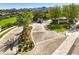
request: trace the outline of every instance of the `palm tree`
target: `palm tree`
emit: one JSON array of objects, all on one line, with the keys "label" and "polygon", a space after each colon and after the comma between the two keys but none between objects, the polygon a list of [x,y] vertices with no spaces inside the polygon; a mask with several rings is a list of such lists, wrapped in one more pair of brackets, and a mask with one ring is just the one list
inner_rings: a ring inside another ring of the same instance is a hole
[{"label": "palm tree", "polygon": [[17,47],[19,47],[18,51],[23,52],[28,51],[32,49],[34,45],[32,41],[30,40],[31,38],[30,34],[32,27],[31,27],[28,25],[32,23],[32,20],[33,16],[31,12],[22,12],[20,13],[19,13],[17,17],[17,21],[18,25],[19,25],[23,26],[23,30],[19,37],[19,43],[18,41],[19,46]]}]

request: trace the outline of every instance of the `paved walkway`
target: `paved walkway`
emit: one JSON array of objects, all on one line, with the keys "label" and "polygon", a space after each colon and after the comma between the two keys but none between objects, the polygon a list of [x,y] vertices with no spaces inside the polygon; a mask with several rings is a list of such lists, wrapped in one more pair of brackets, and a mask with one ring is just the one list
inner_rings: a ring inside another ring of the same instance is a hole
[{"label": "paved walkway", "polygon": [[32,55],[46,55],[53,54],[51,53],[55,51],[55,49],[57,49],[60,44],[64,41],[65,37],[65,35],[60,33],[59,34],[55,32],[46,30],[44,27],[45,23],[44,25],[42,24],[35,23],[31,25],[33,26],[33,28],[31,33],[32,37],[32,41],[36,44],[35,45],[34,49],[28,52],[24,53],[21,54]]},{"label": "paved walkway", "polygon": [[[8,54],[10,55],[13,54],[11,55],[16,54],[17,48],[17,42],[18,44],[17,36],[18,38],[17,34],[21,32],[23,28],[21,27],[16,27],[16,28],[10,31],[6,34],[0,39],[0,54],[4,54],[8,55]],[[15,43],[15,44],[14,45],[14,43]]]},{"label": "paved walkway", "polygon": [[7,31],[11,29],[16,27],[17,26],[12,26],[14,27],[11,27],[1,32],[0,31],[0,35],[1,35]]},{"label": "paved walkway", "polygon": [[74,43],[68,54],[71,55],[79,55],[79,36]]},{"label": "paved walkway", "polygon": [[79,36],[79,32],[75,32],[73,33],[67,37],[65,41],[59,46],[53,54],[54,55],[67,55],[72,47],[74,43],[78,37]]},{"label": "paved walkway", "polygon": [[[68,32],[66,34],[68,36],[67,39],[66,39],[66,36],[64,34],[56,33],[56,32],[47,31],[47,30],[45,30],[44,25],[46,25],[46,24],[37,24],[36,22],[35,24],[32,24],[33,27],[33,29],[32,29],[32,34],[31,35],[32,35],[32,39],[35,44],[35,46],[34,49],[28,52],[26,52],[21,54],[27,54],[27,55],[48,55],[53,53],[53,54],[68,54],[69,53],[73,54],[76,51],[77,54],[79,54],[79,53],[77,52],[78,50],[77,50],[77,46],[79,46],[78,42],[79,40],[77,40],[77,45],[76,45],[76,48],[74,50],[72,49],[72,47],[74,45],[74,43],[77,38],[79,34],[79,32],[75,32],[73,35],[72,33],[69,33]],[[73,50],[73,52],[70,52],[71,49]],[[56,50],[56,49],[59,49],[59,50]],[[57,51],[56,53],[55,51]],[[53,53],[54,51],[55,53]],[[65,40],[66,39],[66,40]],[[63,47],[62,46],[63,46]],[[62,47],[62,48],[61,48]],[[79,48],[79,47],[78,47]]]}]

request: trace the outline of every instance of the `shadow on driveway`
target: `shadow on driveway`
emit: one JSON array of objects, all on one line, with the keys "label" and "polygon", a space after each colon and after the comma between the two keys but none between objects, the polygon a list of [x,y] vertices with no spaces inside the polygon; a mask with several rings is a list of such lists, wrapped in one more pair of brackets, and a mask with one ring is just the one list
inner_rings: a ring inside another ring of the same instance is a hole
[{"label": "shadow on driveway", "polygon": [[[13,47],[16,47],[18,44],[18,39],[14,40],[15,39],[10,39],[13,41],[7,40],[4,44],[4,45],[0,47],[0,51],[2,52],[6,52],[9,48],[12,52],[13,51]],[[15,43],[16,43],[16,44],[15,45]]]}]

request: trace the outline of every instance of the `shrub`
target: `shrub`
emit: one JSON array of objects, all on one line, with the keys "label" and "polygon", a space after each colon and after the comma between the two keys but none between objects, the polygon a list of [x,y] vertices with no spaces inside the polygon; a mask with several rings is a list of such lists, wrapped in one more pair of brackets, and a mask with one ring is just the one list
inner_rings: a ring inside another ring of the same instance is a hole
[{"label": "shrub", "polygon": [[53,30],[59,32],[63,32],[65,29],[63,25],[59,24],[49,24],[47,27],[51,30]]}]

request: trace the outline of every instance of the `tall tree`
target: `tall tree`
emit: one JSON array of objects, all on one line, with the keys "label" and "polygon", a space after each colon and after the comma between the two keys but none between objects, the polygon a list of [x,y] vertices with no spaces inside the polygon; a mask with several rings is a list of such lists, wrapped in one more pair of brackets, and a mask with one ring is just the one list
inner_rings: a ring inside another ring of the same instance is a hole
[{"label": "tall tree", "polygon": [[32,22],[32,20],[33,16],[31,12],[20,12],[22,13],[18,14],[17,19],[18,25],[22,25],[23,26],[23,30],[19,37],[19,43],[18,41],[19,47],[18,45],[19,49],[18,51],[22,51],[20,52],[31,50],[33,47],[33,42],[29,39],[31,39],[30,33],[31,29],[31,27],[29,27],[29,24],[33,23]]},{"label": "tall tree", "polygon": [[50,19],[54,18],[55,19],[60,17],[61,15],[61,8],[57,6],[53,7],[48,9],[48,14],[49,18],[52,18]]},{"label": "tall tree", "polygon": [[73,24],[74,19],[77,17],[78,13],[76,12],[78,12],[76,8],[76,5],[72,4],[71,5],[67,5],[63,7],[63,14],[69,21],[69,22]]},{"label": "tall tree", "polygon": [[35,21],[39,20],[37,19],[39,18],[44,20],[47,19],[47,14],[46,16],[47,12],[48,11],[40,10],[42,11],[39,10],[35,10],[37,11],[33,11],[33,17],[34,15],[33,20]]}]

